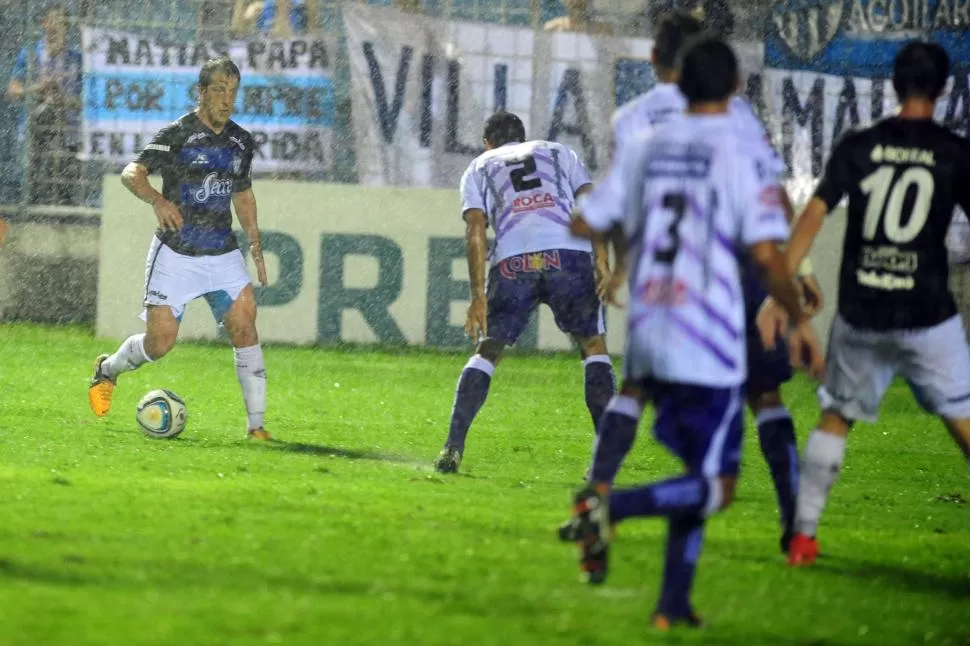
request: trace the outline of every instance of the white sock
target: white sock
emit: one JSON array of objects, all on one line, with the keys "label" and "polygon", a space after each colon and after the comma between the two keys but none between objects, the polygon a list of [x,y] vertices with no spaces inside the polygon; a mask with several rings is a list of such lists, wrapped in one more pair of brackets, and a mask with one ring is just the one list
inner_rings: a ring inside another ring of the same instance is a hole
[{"label": "white sock", "polygon": [[117,351],[102,363],[102,373],[113,381],[122,373],[135,370],[141,366],[152,361],[148,356],[144,347],[144,340],[146,335],[142,333],[130,337],[124,341]]},{"label": "white sock", "polygon": [[248,417],[248,428],[251,430],[263,427],[266,403],[266,385],[267,381],[263,355],[261,347],[259,344],[244,348],[234,348],[235,365],[237,377],[241,386]]},{"label": "white sock", "polygon": [[815,428],[807,442],[802,457],[796,509],[795,530],[800,533],[814,538],[821,513],[826,503],[829,492],[839,474],[843,464],[846,441],[845,437],[837,436]]}]

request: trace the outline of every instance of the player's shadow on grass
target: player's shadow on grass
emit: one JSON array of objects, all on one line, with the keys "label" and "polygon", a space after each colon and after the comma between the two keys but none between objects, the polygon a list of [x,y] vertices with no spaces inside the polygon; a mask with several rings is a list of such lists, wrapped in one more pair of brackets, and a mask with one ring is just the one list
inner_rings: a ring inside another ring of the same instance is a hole
[{"label": "player's shadow on grass", "polygon": [[879,584],[888,584],[914,591],[949,596],[958,599],[970,598],[970,577],[965,574],[948,575],[924,571],[893,564],[852,560],[844,557],[829,555],[819,559],[812,568],[820,571],[848,577],[861,579]]},{"label": "player's shadow on grass", "polygon": [[257,445],[263,447],[284,452],[339,458],[349,460],[368,460],[407,464],[417,463],[414,459],[375,451],[347,449],[307,443],[294,443],[274,440],[269,442],[264,442]]}]

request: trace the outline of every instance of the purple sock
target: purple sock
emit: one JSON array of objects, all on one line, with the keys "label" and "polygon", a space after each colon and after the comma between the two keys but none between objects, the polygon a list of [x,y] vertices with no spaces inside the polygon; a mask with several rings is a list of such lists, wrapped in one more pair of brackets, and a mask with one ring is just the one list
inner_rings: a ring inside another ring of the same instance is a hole
[{"label": "purple sock", "polygon": [[475,355],[469,359],[462,372],[457,385],[447,440],[445,446],[457,448],[463,451],[467,434],[471,424],[487,398],[491,377],[494,371],[494,365],[479,355]]},{"label": "purple sock", "polygon": [[688,475],[641,487],[615,490],[610,495],[610,521],[618,522],[631,517],[652,516],[703,516],[713,492],[710,482],[704,476]]},{"label": "purple sock", "polygon": [[671,618],[685,617],[691,615],[690,593],[694,577],[697,562],[702,548],[704,531],[704,519],[700,516],[675,516],[669,520],[665,563],[661,595],[657,607],[657,611]]},{"label": "purple sock", "polygon": [[612,483],[623,461],[633,445],[642,408],[636,400],[627,396],[621,395],[612,398],[608,404],[598,427],[593,452],[593,462],[589,480],[597,482]]},{"label": "purple sock", "polygon": [[798,457],[793,422],[787,409],[780,407],[762,411],[757,415],[757,419],[760,447],[769,468],[776,492],[782,526],[787,531],[791,530],[794,522],[795,506],[798,488]]},{"label": "purple sock", "polygon": [[616,385],[614,373],[609,355],[594,355],[587,357],[584,361],[585,391],[585,399],[594,427],[594,431],[598,432],[601,424],[602,418],[608,404],[616,392]]}]

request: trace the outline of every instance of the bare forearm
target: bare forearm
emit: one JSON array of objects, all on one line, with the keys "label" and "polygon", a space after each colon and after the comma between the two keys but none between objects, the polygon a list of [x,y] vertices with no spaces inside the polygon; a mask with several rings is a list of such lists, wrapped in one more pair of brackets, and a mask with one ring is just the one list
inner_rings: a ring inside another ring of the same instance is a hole
[{"label": "bare forearm", "polygon": [[245,199],[239,201],[235,206],[236,214],[240,225],[245,232],[251,243],[259,242],[260,235],[257,218],[257,209],[255,199]]},{"label": "bare forearm", "polygon": [[625,274],[628,254],[628,243],[622,227],[615,225],[608,234],[609,243],[612,245],[615,257],[614,262],[615,262],[614,273],[619,274]]},{"label": "bare forearm", "polygon": [[789,271],[794,274],[803,260],[808,254],[822,226],[824,218],[827,212],[827,208],[823,202],[817,198],[813,198],[804,212],[795,223],[785,254]]},{"label": "bare forearm", "polygon": [[807,318],[802,307],[800,295],[793,278],[793,273],[787,265],[785,256],[779,251],[761,266],[764,272],[766,287],[769,293],[786,311],[796,324]]},{"label": "bare forearm", "polygon": [[594,234],[592,241],[595,265],[602,269],[608,269],[609,265],[609,250],[607,243],[606,236],[599,234]]},{"label": "bare forearm", "polygon": [[147,204],[154,205],[156,201],[162,197],[161,193],[154,189],[149,182],[147,172],[137,167],[128,166],[123,170],[121,177],[122,184],[134,195],[139,199]]},{"label": "bare forearm", "polygon": [[788,191],[781,185],[779,189],[782,205],[786,220],[790,226],[796,220],[793,203],[792,203]]},{"label": "bare forearm", "polygon": [[470,289],[472,298],[483,298],[485,294],[485,272],[486,238],[484,229],[477,226],[469,225],[466,230],[466,248],[469,273]]}]

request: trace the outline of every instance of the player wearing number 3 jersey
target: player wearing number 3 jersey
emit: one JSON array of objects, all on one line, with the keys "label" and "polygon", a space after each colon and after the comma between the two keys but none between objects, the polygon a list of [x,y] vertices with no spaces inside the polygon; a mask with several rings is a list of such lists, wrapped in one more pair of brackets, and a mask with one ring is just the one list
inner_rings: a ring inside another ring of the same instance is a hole
[{"label": "player wearing number 3 jersey", "polygon": [[787,252],[789,266],[795,266],[808,251],[827,213],[848,195],[847,220],[839,285],[838,310],[829,339],[827,376],[819,394],[823,411],[819,427],[813,432],[804,448],[796,514],[796,534],[790,546],[789,563],[806,566],[817,558],[816,527],[829,490],[842,467],[847,433],[855,420],[874,422],[883,396],[896,374],[905,378],[922,407],[941,418],[966,456],[970,457],[970,352],[949,286],[945,238],[956,204],[970,209],[970,144],[933,121],[934,106],[949,77],[949,59],[942,46],[914,41],[902,49],[895,62],[893,82],[901,107],[899,114],[866,129],[846,135],[834,149],[821,182],[795,228]]},{"label": "player wearing number 3 jersey", "polygon": [[617,438],[632,437],[647,401],[655,406],[654,435],[684,462],[681,476],[632,489],[612,489],[612,482],[599,480],[595,474],[574,499],[572,531],[560,537],[579,543],[582,568],[591,584],[606,580],[612,524],[636,517],[663,517],[669,520],[662,590],[652,624],[663,630],[675,624],[699,625],[689,595],[703,539],[706,518],[731,503],[741,460],[743,428],[742,390],[747,376],[745,317],[739,253],[745,250],[764,276],[766,285],[800,324],[792,344],[797,359],[810,358],[814,372],[822,371],[821,353],[779,243],[787,240],[788,226],[780,199],[778,168],[769,163],[770,147],[741,133],[727,110],[739,77],[737,60],[729,45],[717,40],[700,40],[684,52],[678,85],[688,102],[686,115],[672,117],[662,129],[622,147],[611,173],[616,181],[602,183],[582,204],[572,230],[607,232],[617,255],[617,275],[623,276],[626,256],[630,256],[628,320],[623,382],[620,394],[611,400],[598,431],[598,442],[617,442]]},{"label": "player wearing number 3 jersey", "polygon": [[[466,435],[474,418],[486,399],[492,374],[505,346],[515,344],[541,302],[551,309],[559,329],[575,338],[584,360],[586,402],[595,427],[615,389],[615,379],[605,342],[602,304],[597,295],[597,276],[608,273],[601,243],[595,257],[589,241],[572,237],[569,226],[575,200],[592,187],[590,177],[574,150],[555,142],[527,140],[523,123],[516,115],[502,111],[487,119],[483,139],[486,151],[472,162],[461,179],[461,208],[466,227],[471,296],[465,332],[478,343],[476,354],[467,363],[459,379],[447,440],[434,465],[439,472],[457,472],[463,455]],[[494,231],[487,282],[485,278],[486,227]]]}]

